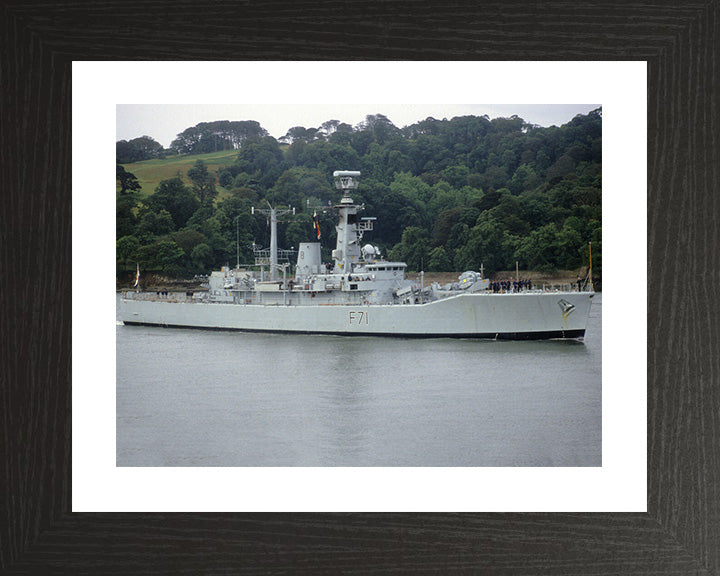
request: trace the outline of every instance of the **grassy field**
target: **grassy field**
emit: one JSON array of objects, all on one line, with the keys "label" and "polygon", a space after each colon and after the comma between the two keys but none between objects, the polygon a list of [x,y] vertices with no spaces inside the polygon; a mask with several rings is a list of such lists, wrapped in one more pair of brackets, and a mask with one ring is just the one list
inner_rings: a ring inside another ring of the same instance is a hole
[{"label": "grassy field", "polygon": [[[160,181],[172,178],[179,175],[187,185],[190,181],[186,173],[199,159],[204,161],[211,173],[216,173],[219,169],[233,164],[238,154],[238,150],[225,150],[219,152],[197,155],[171,156],[165,159],[155,159],[122,165],[125,169],[136,176],[141,186],[140,197],[147,197],[154,192]],[[220,197],[223,196],[224,189],[216,184]],[[117,184],[117,192],[121,188]]]}]

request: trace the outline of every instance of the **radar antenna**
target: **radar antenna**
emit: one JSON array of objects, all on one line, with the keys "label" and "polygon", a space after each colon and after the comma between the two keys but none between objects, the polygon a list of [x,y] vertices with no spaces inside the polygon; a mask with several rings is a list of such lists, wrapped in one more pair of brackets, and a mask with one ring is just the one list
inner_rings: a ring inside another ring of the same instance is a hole
[{"label": "radar antenna", "polygon": [[351,189],[352,190],[357,189],[361,172],[357,171],[335,171],[333,174],[336,188],[345,192],[341,200],[341,204],[352,204],[352,200],[349,195]]}]

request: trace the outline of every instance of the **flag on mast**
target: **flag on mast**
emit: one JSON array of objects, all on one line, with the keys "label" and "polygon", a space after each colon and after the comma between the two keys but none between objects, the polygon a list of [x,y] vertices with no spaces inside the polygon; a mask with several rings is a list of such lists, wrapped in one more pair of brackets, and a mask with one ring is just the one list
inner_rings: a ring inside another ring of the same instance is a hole
[{"label": "flag on mast", "polygon": [[317,233],[317,238],[320,239],[321,235],[321,233],[318,220],[316,211],[314,211],[313,218],[314,219],[313,224],[313,228],[316,229]]},{"label": "flag on mast", "polygon": [[140,275],[139,267],[139,263],[137,263],[136,277],[134,285],[134,287],[138,287],[139,283]]}]

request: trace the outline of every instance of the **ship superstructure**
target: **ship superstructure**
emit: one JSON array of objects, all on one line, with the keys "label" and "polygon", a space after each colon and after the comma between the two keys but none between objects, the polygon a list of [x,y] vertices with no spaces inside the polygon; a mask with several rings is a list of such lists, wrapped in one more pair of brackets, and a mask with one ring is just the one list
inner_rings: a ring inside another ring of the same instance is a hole
[{"label": "ship superstructure", "polygon": [[[406,263],[383,260],[380,249],[369,243],[363,244],[364,234],[373,230],[374,218],[361,216],[365,206],[355,203],[350,194],[357,188],[360,171],[337,171],[333,174],[337,187],[344,193],[335,208],[338,214],[336,247],[332,252],[332,263],[322,263],[320,242],[308,242],[299,244],[294,274],[290,274],[287,263],[279,264],[276,231],[277,212],[272,206],[268,214],[272,222],[270,256],[260,261],[261,271],[225,267],[209,275],[209,292],[190,299],[171,301],[129,291],[121,300],[121,315],[125,324],[134,324],[252,331],[430,337],[446,336],[509,339],[580,338],[584,335],[593,292],[593,288],[551,292],[538,289],[501,293],[491,292],[489,282],[479,272],[467,271],[452,284],[427,286],[406,277]],[[264,265],[269,266],[269,274],[265,274]]]}]

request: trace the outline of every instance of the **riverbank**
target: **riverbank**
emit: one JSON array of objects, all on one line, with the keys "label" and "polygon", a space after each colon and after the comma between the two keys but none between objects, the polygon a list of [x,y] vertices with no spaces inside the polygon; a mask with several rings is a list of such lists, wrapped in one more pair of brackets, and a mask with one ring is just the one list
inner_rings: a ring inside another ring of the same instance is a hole
[{"label": "riverbank", "polygon": [[[175,292],[192,290],[193,291],[200,291],[207,290],[207,286],[202,284],[207,282],[204,278],[181,279],[170,278],[159,274],[151,273],[146,274],[141,274],[140,285],[142,290],[147,291],[166,291]],[[116,291],[129,290],[134,289],[135,278],[135,274],[124,273],[116,276]]]}]

